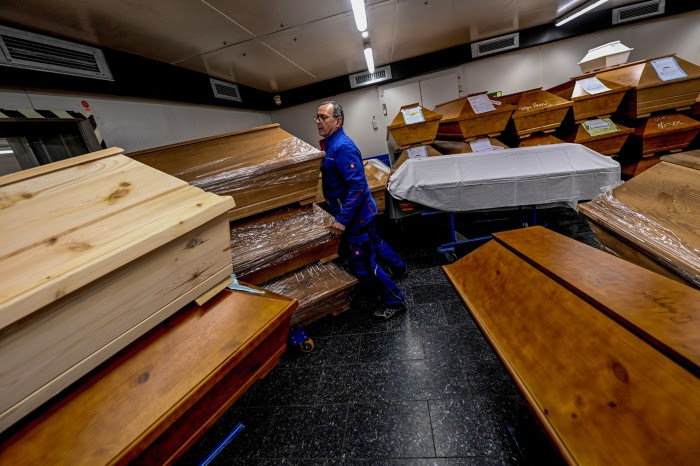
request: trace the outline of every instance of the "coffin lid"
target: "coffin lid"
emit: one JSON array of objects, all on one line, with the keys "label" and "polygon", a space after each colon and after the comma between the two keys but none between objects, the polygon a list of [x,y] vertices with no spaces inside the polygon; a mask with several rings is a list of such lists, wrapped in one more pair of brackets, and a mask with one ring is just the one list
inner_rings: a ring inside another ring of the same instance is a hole
[{"label": "coffin lid", "polygon": [[[700,78],[700,66],[696,65],[673,54],[668,54],[657,57],[616,66],[579,76],[579,78],[595,75],[600,79],[616,82],[623,85],[628,85],[634,88],[641,89],[673,84],[676,83]],[[654,69],[650,62],[654,59],[673,56],[680,67],[688,76],[681,78],[668,81],[662,81]]]},{"label": "coffin lid", "polygon": [[0,269],[14,272],[0,275],[0,329],[69,294],[225,213],[236,205],[231,197],[208,193],[183,181],[124,156],[121,148],[111,148],[0,177],[0,204],[3,209],[3,220],[0,224]]},{"label": "coffin lid", "polygon": [[550,134],[534,134],[527,138],[520,140],[519,147],[529,147],[541,145],[557,144],[565,142]]},{"label": "coffin lid", "polygon": [[404,122],[403,114],[401,110],[412,108],[420,106],[426,123],[427,122],[438,120],[442,119],[442,115],[420,105],[420,103],[414,103],[402,106],[390,125],[388,127],[389,131],[390,130],[413,125],[406,125]]},{"label": "coffin lid", "polygon": [[486,92],[481,92],[439,104],[435,107],[434,111],[443,115],[440,123],[448,123],[473,118],[478,118],[499,113],[511,111],[515,110],[515,105],[506,103],[501,97],[489,97],[489,99],[496,101],[501,102],[501,105],[494,105],[495,110],[490,112],[479,114],[474,112],[467,98],[475,95],[486,94]]},{"label": "coffin lid", "polygon": [[523,92],[520,96],[517,109],[513,112],[513,117],[521,117],[526,115],[544,112],[565,107],[570,107],[574,103],[570,101],[550,92],[539,89],[530,91]]},{"label": "coffin lid", "polygon": [[642,125],[635,130],[635,134],[642,136],[644,138],[657,136],[663,134],[669,134],[697,129],[700,128],[700,122],[682,114],[678,113],[669,114],[649,117]]},{"label": "coffin lid", "polygon": [[571,100],[575,102],[581,100],[614,94],[627,91],[632,87],[605,79],[598,78],[601,82],[603,84],[611,90],[595,94],[590,94],[585,91],[579,83],[579,80],[584,78],[571,78],[571,80],[546,90],[565,99]]},{"label": "coffin lid", "polygon": [[630,134],[634,131],[633,129],[622,125],[616,122],[614,122],[619,129],[619,131],[612,132],[595,136],[591,136],[585,129],[582,123],[576,125],[575,137],[573,138],[573,142],[578,143],[583,143],[596,140],[601,140],[626,134]]},{"label": "coffin lid", "polygon": [[[399,168],[402,164],[408,160],[408,149],[403,149],[399,157],[395,161],[392,166],[392,172]],[[424,145],[426,148],[428,157],[434,157],[443,155],[443,154],[430,145]],[[424,144],[415,144],[410,148],[422,146]]]}]

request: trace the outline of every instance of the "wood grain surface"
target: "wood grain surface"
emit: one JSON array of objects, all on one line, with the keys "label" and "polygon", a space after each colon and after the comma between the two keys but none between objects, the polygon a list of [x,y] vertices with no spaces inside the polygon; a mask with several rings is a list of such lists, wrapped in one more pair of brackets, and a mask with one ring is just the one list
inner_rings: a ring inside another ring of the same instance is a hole
[{"label": "wood grain surface", "polygon": [[[671,309],[684,309],[669,298],[680,298],[687,302],[698,303],[698,292],[601,252],[609,260],[640,270],[642,279],[622,282],[613,279],[617,268],[600,267],[598,257],[571,255],[572,245],[568,241],[549,249],[563,237],[552,233],[531,236],[537,228],[505,233],[444,269],[449,278],[553,440],[570,464],[642,465],[693,464],[700,455],[700,385],[699,378],[629,328],[651,324],[651,334],[672,340],[697,322],[697,304],[693,304],[693,322],[673,322]],[[599,309],[594,303],[610,299],[625,306],[612,310],[622,314],[630,308],[627,299],[645,304],[622,317],[613,318],[611,312]],[[646,286],[665,282],[648,292]],[[537,240],[551,236],[546,246]],[[628,318],[634,319],[634,324],[622,324]],[[666,291],[667,286],[679,293]]]},{"label": "wood grain surface", "polygon": [[148,463],[165,463],[180,454],[257,378],[274,366],[285,345],[291,312],[296,308],[296,301],[267,292],[264,296],[226,290],[202,307],[191,306],[179,312],[117,355],[15,432],[0,445],[0,463],[17,465],[44,464],[86,465],[127,463],[133,461]]}]

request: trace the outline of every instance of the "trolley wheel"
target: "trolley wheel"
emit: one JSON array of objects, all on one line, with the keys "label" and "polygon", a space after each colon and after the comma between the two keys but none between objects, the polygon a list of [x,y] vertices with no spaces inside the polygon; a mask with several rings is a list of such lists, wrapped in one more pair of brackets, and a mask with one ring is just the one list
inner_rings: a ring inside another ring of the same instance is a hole
[{"label": "trolley wheel", "polygon": [[307,353],[311,352],[315,348],[315,344],[313,340],[314,339],[309,338],[300,343],[299,346],[300,350]]},{"label": "trolley wheel", "polygon": [[457,259],[457,255],[453,252],[448,252],[446,253],[445,254],[445,258],[447,262],[452,263],[456,261]]}]

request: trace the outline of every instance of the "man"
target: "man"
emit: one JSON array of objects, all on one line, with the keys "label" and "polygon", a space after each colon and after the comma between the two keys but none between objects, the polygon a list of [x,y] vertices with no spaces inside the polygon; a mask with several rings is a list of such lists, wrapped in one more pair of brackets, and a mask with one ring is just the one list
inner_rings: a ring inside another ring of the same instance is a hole
[{"label": "man", "polygon": [[355,144],[343,131],[344,115],[342,107],[332,100],[321,104],[314,119],[321,137],[325,138],[325,148],[326,156],[321,167],[323,193],[330,212],[335,218],[329,228],[335,235],[343,235],[341,243],[341,253],[347,253],[352,272],[356,275],[364,287],[368,289],[372,297],[379,299],[379,305],[373,315],[378,318],[387,319],[406,309],[405,298],[384,269],[377,264],[377,258],[385,263],[393,277],[406,274],[406,266],[397,255],[376,233],[374,218],[377,213],[376,205],[371,195],[365,175],[360,151]]}]

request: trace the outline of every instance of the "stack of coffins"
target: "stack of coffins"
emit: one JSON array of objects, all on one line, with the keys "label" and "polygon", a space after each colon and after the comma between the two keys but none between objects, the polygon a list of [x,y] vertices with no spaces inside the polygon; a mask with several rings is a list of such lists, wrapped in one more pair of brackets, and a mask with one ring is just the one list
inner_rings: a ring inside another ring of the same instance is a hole
[{"label": "stack of coffins", "polygon": [[700,151],[662,156],[662,161],[644,173],[585,204],[579,205],[579,209],[584,213],[601,243],[616,254],[649,269],[692,285],[700,287],[700,205]]},{"label": "stack of coffins", "polygon": [[550,134],[536,133],[525,139],[519,141],[518,147],[530,147],[544,145],[557,144],[565,142]]},{"label": "stack of coffins", "polygon": [[604,155],[614,156],[618,154],[633,130],[623,125],[614,123],[610,118],[598,118],[588,120],[576,125],[575,130],[568,134],[564,139],[569,142],[582,144]]},{"label": "stack of coffins", "polygon": [[234,205],[233,199],[205,192],[182,181],[124,156],[121,149],[113,148],[30,169],[0,178],[0,198],[3,210],[3,220],[0,226],[0,267],[4,272],[0,278],[0,382],[3,395],[0,402],[0,430],[4,429],[66,387],[166,318],[228,277],[231,272],[228,212]]},{"label": "stack of coffins", "polygon": [[472,315],[568,464],[693,464],[700,455],[700,378],[700,292],[694,289],[541,227],[494,233],[494,239],[444,269]]},{"label": "stack of coffins", "polygon": [[313,202],[315,197],[321,161],[324,153],[281,129],[277,123],[245,130],[137,152],[130,155],[139,161],[179,178],[205,190],[220,194],[233,195],[237,207],[230,212],[231,221],[295,202]]},{"label": "stack of coffins", "polygon": [[286,346],[291,313],[297,306],[296,301],[268,292],[258,294],[225,290],[202,307],[189,306],[172,316],[126,348],[73,387],[43,407],[0,445],[0,464],[17,465],[56,464],[67,465],[138,464],[172,464],[257,380],[265,376],[277,363]]},{"label": "stack of coffins", "polygon": [[366,178],[373,198],[379,213],[383,213],[385,210],[385,193],[390,173],[390,168],[380,161],[376,160],[365,160],[363,163]]},{"label": "stack of coffins", "polygon": [[700,91],[700,67],[694,64],[673,55],[659,58],[640,61],[614,67],[599,71],[595,76],[603,82],[617,83],[621,85],[631,87],[621,105],[620,112],[631,119],[635,119],[649,116],[653,112],[672,109],[679,110],[687,109],[693,105]]},{"label": "stack of coffins", "polygon": [[233,270],[239,279],[255,284],[259,284],[320,260],[330,260],[338,253],[339,237],[333,235],[328,228],[332,220],[332,216],[315,204],[301,207],[288,207],[232,224],[231,229],[230,243],[233,260]]},{"label": "stack of coffins", "polygon": [[518,138],[525,138],[538,131],[551,132],[560,126],[569,109],[573,105],[571,101],[541,89],[536,89],[505,96],[501,100],[506,104],[513,104],[517,105],[512,117],[514,132]]},{"label": "stack of coffins", "polygon": [[442,115],[437,135],[442,139],[456,139],[468,141],[484,136],[494,137],[499,135],[505,128],[516,106],[505,102],[499,97],[489,97],[485,92],[443,103],[437,106],[434,111]]},{"label": "stack of coffins", "polygon": [[580,123],[589,118],[599,118],[608,117],[616,112],[624,96],[631,86],[597,78],[595,75],[584,75],[573,78],[568,81],[547,91],[573,102],[573,116],[576,123]]},{"label": "stack of coffins", "polygon": [[312,264],[297,271],[278,278],[263,284],[263,288],[298,300],[299,306],[292,316],[291,321],[292,327],[300,327],[311,323],[327,315],[337,315],[349,309],[351,292],[358,281],[333,262]]}]

